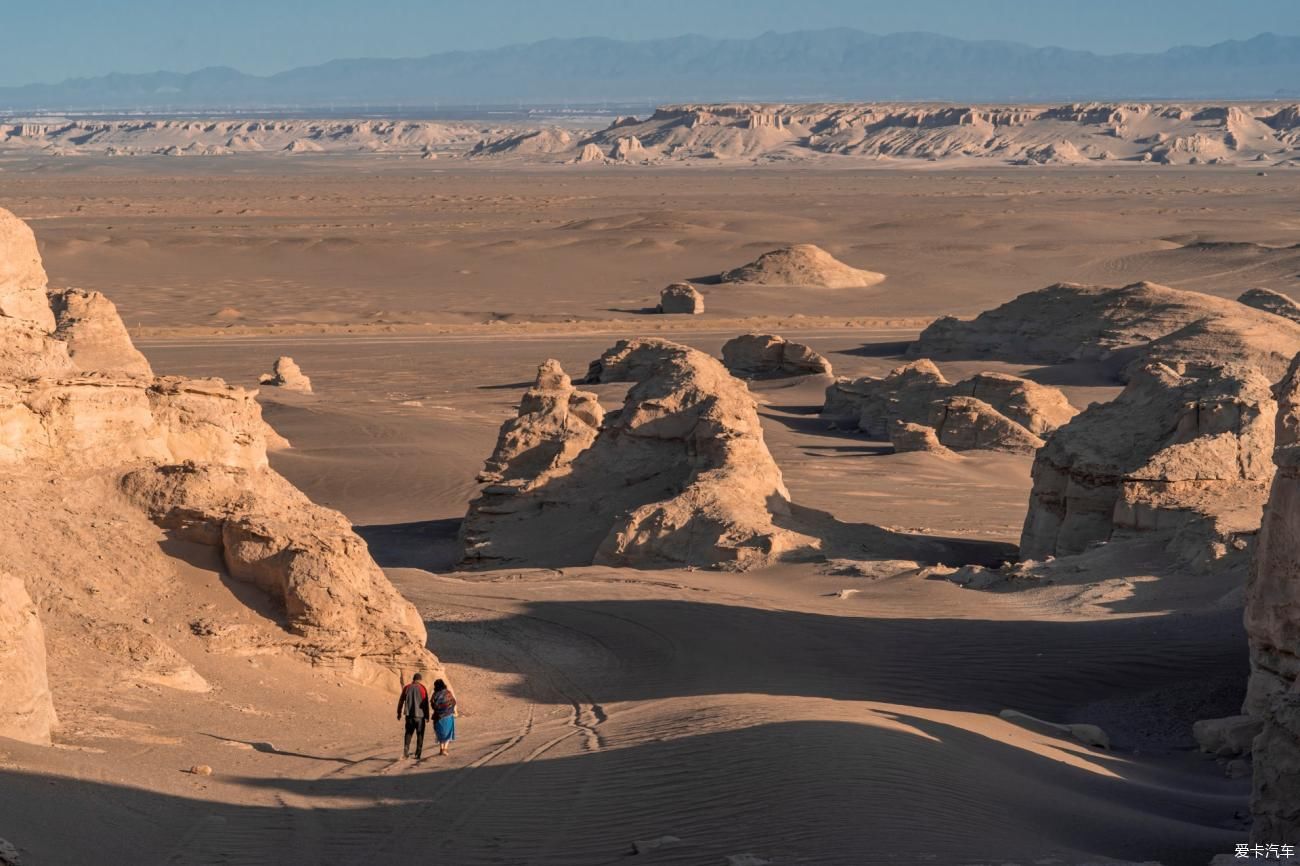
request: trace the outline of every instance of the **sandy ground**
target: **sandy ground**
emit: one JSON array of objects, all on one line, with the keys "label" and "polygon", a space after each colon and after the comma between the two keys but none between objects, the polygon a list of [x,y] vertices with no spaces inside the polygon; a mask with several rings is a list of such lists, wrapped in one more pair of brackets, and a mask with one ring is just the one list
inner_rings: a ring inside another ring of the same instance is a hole
[{"label": "sandy ground", "polygon": [[[971,313],[1050,282],[1154,280],[1229,296],[1252,284],[1296,291],[1296,251],[1198,241],[1289,245],[1299,240],[1298,175],[1209,170],[893,172],[521,172],[295,168],[293,175],[133,164],[131,169],[87,164],[69,171],[7,169],[0,174],[0,201],[34,224],[53,281],[110,292],[157,370],[253,385],[278,354],[292,354],[316,385],[313,396],[262,391],[267,419],[295,445],[272,462],[312,497],[349,515],[401,591],[420,606],[465,707],[452,756],[404,764],[390,697],[322,681],[296,662],[175,644],[218,689],[204,696],[105,682],[102,696],[57,696],[64,727],[50,751],[0,741],[0,831],[33,863],[407,863],[415,857],[469,864],[723,863],[744,853],[778,864],[1204,863],[1243,840],[1248,784],[1192,748],[1190,721],[1234,711],[1247,670],[1239,587],[1134,561],[1118,565],[1112,582],[988,594],[910,575],[860,577],[832,563],[789,565],[750,575],[596,569],[454,573],[455,534],[482,461],[540,360],[555,356],[574,374],[618,337],[659,332],[712,352],[734,334],[780,320],[783,335],[810,343],[847,376],[888,370],[919,326],[904,319]],[[996,553],[1017,540],[1029,486],[1029,458],[986,454],[950,462],[829,429],[815,417],[825,379],[755,383],[768,442],[796,501],[858,529],[867,556],[877,529],[962,539]],[[706,286],[707,315],[681,322],[642,314],[665,282],[731,268],[780,243],[815,241],[852,265],[888,273],[888,281],[867,291],[754,291]],[[1061,385],[1080,407],[1117,391],[1082,371],[951,363],[950,378],[994,368]],[[1008,707],[1058,722],[1099,723],[1115,741],[1108,753],[997,718]],[[214,607],[237,606],[236,591],[199,552],[180,549],[179,577]],[[681,840],[634,856],[634,840]],[[193,764],[212,765],[212,777],[184,773]],[[158,611],[184,624],[191,611]]]}]

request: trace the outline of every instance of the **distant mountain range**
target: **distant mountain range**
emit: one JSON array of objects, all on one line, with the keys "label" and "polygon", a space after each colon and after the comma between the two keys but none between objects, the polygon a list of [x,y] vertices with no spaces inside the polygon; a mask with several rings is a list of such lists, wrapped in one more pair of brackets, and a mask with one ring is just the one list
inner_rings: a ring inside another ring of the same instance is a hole
[{"label": "distant mountain range", "polygon": [[1108,55],[995,41],[969,41],[927,33],[869,34],[849,28],[764,35],[750,39],[721,39],[693,36],[643,41],[596,38],[555,39],[488,50],[436,53],[423,58],[338,60],[266,76],[251,76],[229,68],[210,68],[191,73],[118,74],[0,89],[0,111],[151,111],[216,111],[228,109],[467,106],[477,104],[511,105],[749,101],[935,100],[973,102],[1026,102],[1135,99],[1262,99],[1300,97],[1300,38],[1269,34],[1202,47],[1179,47],[1158,53]]}]

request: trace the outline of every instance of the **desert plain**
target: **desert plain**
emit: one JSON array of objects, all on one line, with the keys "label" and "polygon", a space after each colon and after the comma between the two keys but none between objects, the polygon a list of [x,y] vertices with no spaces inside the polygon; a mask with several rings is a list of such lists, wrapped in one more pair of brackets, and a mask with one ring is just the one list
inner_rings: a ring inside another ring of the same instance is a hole
[{"label": "desert plain", "polygon": [[[26,863],[666,863],[1020,864],[1205,863],[1248,839],[1250,774],[1197,748],[1192,723],[1239,712],[1249,671],[1241,571],[1185,568],[1151,547],[1048,578],[973,586],[949,579],[959,566],[1013,560],[1031,498],[1033,450],[895,451],[888,440],[820,417],[829,375],[768,376],[748,380],[766,445],[805,524],[825,530],[822,551],[745,570],[525,563],[464,570],[459,532],[498,434],[547,358],[576,378],[618,340],[659,337],[718,357],[725,342],[744,333],[776,333],[824,356],[839,377],[881,376],[913,358],[907,347],[937,316],[969,317],[1056,282],[1119,286],[1145,281],[1231,300],[1250,287],[1295,293],[1300,281],[1300,172],[1231,166],[634,166],[523,165],[327,154],[285,160],[251,154],[199,159],[12,156],[0,161],[0,204],[32,226],[51,285],[104,292],[155,371],[254,388],[279,356],[290,355],[311,379],[311,394],[264,386],[256,396],[266,421],[293,446],[270,454],[271,465],[315,502],[343,513],[398,591],[415,604],[462,707],[451,756],[402,762],[393,693],[347,681],[296,658],[219,641],[191,623],[272,621],[278,613],[252,602],[208,547],[161,539],[185,591],[159,597],[148,621],[212,688],[177,690],[115,668],[71,671],[73,655],[51,650],[50,685],[59,719],[51,748],[0,739],[0,831]],[[785,245],[806,243],[886,279],[863,289],[714,283],[707,279]],[[950,382],[991,371],[1058,388],[1075,410],[1116,398],[1124,385],[1098,366],[963,358],[936,361]],[[689,280],[705,298],[700,316],[656,314],[662,287]],[[1003,711],[1104,730],[1109,748],[1100,747]],[[608,410],[621,404],[627,383],[585,384]]]}]

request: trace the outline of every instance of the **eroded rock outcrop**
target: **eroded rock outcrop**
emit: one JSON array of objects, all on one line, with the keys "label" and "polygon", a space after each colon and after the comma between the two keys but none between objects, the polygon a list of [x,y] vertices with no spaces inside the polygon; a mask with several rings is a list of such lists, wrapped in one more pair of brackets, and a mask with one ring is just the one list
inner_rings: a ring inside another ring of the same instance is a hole
[{"label": "eroded rock outcrop", "polygon": [[1256,526],[1272,472],[1273,429],[1276,409],[1268,380],[1254,369],[1238,367],[1174,367],[1153,363],[1134,373],[1126,389],[1112,402],[1093,405],[1051,435],[1035,458],[1031,497],[1021,541],[1021,556],[1032,559],[1080,553],[1095,543],[1138,534],[1166,537],[1171,552],[1192,566],[1202,566],[1231,552]]},{"label": "eroded rock outcrop", "polygon": [[1300,346],[1300,325],[1228,299],[1143,282],[1117,288],[1062,283],[1024,294],[967,322],[946,316],[933,322],[908,349],[908,356],[941,359],[990,359],[1026,363],[1102,362],[1112,366],[1114,374],[1123,378],[1149,363],[1215,364],[1228,360],[1258,369],[1271,380],[1279,378]]},{"label": "eroded rock outcrop", "polygon": [[734,374],[745,376],[812,375],[830,375],[833,369],[827,359],[804,344],[791,341],[777,335],[767,334],[745,334],[730,340],[722,346],[722,359],[725,366]]},{"label": "eroded rock outcrop", "polygon": [[27,224],[6,210],[0,209],[0,316],[34,324],[46,333],[55,329],[54,317],[46,297],[47,279],[33,233]]},{"label": "eroded rock outcrop", "polygon": [[[462,529],[465,563],[471,566],[531,565],[550,566],[601,564],[638,567],[689,566],[745,569],[765,564],[810,540],[779,525],[789,514],[789,498],[778,469],[767,450],[753,399],[744,384],[730,375],[718,360],[696,350],[660,339],[622,341],[591,364],[587,383],[632,382],[622,410],[606,418],[598,433],[590,439],[589,417],[571,425],[571,394],[556,376],[546,378],[562,387],[532,389],[547,392],[544,401],[527,397],[518,418],[507,422],[487,472],[490,483],[470,507]],[[521,428],[535,428],[544,447],[539,461],[531,449],[511,445]]]},{"label": "eroded rock outcrop", "polygon": [[47,676],[44,631],[35,606],[22,580],[0,570],[0,692],[5,696],[0,711],[0,736],[41,745],[50,744],[50,732],[56,719]]},{"label": "eroded rock outcrop", "polygon": [[259,384],[305,393],[312,393],[312,386],[310,378],[303,374],[298,364],[290,356],[280,356],[275,362],[271,373],[262,375],[259,379]]},{"label": "eroded rock outcrop", "polygon": [[1287,375],[1274,390],[1279,404],[1274,459],[1276,469],[1257,542],[1246,595],[1245,624],[1250,646],[1251,671],[1244,712],[1253,719],[1262,720],[1262,729],[1253,742],[1254,780],[1251,807],[1253,817],[1252,840],[1263,843],[1300,843],[1300,692],[1296,691],[1300,676],[1300,531],[1300,414],[1300,356],[1296,357]]},{"label": "eroded rock outcrop", "polygon": [[780,286],[802,286],[835,289],[860,288],[872,286],[884,280],[885,274],[855,268],[844,264],[816,245],[810,244],[798,244],[766,252],[750,263],[722,273],[719,277],[720,282]]},{"label": "eroded rock outcrop", "polygon": [[[31,306],[32,291],[0,319],[0,516],[0,563],[5,567],[0,645],[18,648],[31,669],[17,677],[9,660],[3,661],[7,705],[32,708],[24,738],[47,742],[52,716],[41,677],[47,665],[83,704],[106,683],[145,683],[196,692],[211,688],[173,644],[169,627],[146,625],[159,601],[196,591],[175,579],[179,567],[158,547],[158,526],[175,530],[178,513],[194,532],[183,537],[220,545],[231,576],[261,586],[280,613],[229,642],[228,651],[285,650],[363,681],[386,684],[414,668],[434,669],[438,662],[424,647],[424,628],[413,607],[398,596],[341,515],[314,505],[267,466],[267,449],[285,444],[264,422],[252,392],[214,381],[155,376],[133,347],[112,303],[98,293],[72,290],[47,293],[40,287],[45,316]],[[0,247],[0,272],[31,275],[29,235],[10,230],[11,248]],[[35,648],[43,627],[47,661]],[[0,210],[0,225],[13,218]],[[26,615],[39,609],[39,622]]]},{"label": "eroded rock outcrop", "polygon": [[704,299],[701,293],[688,283],[671,283],[662,290],[657,310],[662,314],[702,314],[705,308]]},{"label": "eroded rock outcrop", "polygon": [[851,425],[872,437],[893,439],[898,423],[926,425],[936,430],[937,441],[954,450],[1003,450],[1015,452],[1032,451],[1042,444],[1041,438],[1065,423],[1077,413],[1059,390],[1007,374],[981,373],[957,383],[950,383],[931,360],[922,359],[899,366],[881,378],[839,379],[828,387],[821,416],[842,425]]},{"label": "eroded rock outcrop", "polygon": [[1251,288],[1238,297],[1239,302],[1248,306],[1286,318],[1300,323],[1300,304],[1286,294],[1262,288]]}]

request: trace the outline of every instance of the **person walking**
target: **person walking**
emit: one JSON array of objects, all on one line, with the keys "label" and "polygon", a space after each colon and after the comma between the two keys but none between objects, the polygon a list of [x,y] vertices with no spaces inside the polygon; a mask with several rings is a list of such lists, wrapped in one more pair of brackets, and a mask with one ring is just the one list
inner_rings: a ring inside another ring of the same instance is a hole
[{"label": "person walking", "polygon": [[397,706],[397,717],[399,721],[405,718],[405,731],[403,753],[403,758],[409,758],[412,735],[416,736],[415,759],[421,761],[426,724],[430,716],[429,692],[422,682],[422,675],[415,672],[411,682],[402,689]]},{"label": "person walking", "polygon": [[432,701],[434,732],[439,744],[439,755],[447,755],[449,751],[449,743],[455,739],[455,727],[457,700],[454,694],[442,679],[437,679],[434,684],[434,690]]}]

